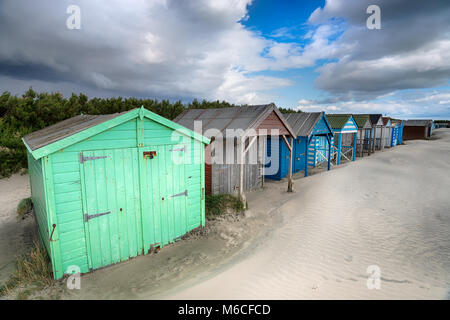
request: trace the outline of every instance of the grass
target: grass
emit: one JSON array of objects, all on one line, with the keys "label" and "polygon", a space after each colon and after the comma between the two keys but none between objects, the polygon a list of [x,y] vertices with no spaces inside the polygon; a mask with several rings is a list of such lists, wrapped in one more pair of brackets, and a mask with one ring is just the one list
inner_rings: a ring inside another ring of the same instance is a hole
[{"label": "grass", "polygon": [[[13,290],[21,286],[28,286],[33,285],[37,289],[41,289],[52,284],[50,260],[44,248],[39,243],[35,241],[32,250],[28,253],[18,258],[16,264],[16,270],[4,286],[0,287],[0,297],[6,295],[12,294]],[[16,295],[18,299],[26,299],[29,295],[31,291],[28,289]]]},{"label": "grass", "polygon": [[242,201],[241,201],[235,196],[228,194],[219,194],[215,195],[208,195],[206,198],[206,218],[212,218],[216,216],[221,215],[230,211],[230,210],[236,213],[242,212],[246,209]]},{"label": "grass", "polygon": [[33,204],[31,198],[25,198],[20,201],[18,205],[17,210],[18,219],[24,219],[26,215],[26,214],[30,213],[33,207]]}]

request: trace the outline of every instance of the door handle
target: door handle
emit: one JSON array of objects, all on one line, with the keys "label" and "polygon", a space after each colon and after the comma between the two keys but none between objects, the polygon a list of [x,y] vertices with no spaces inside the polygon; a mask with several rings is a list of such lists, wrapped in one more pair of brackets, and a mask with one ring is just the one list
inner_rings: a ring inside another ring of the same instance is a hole
[{"label": "door handle", "polygon": [[106,211],[108,212],[99,213],[90,215],[86,214],[84,216],[84,222],[88,222],[91,219],[101,216],[106,215],[111,213],[111,211]]}]

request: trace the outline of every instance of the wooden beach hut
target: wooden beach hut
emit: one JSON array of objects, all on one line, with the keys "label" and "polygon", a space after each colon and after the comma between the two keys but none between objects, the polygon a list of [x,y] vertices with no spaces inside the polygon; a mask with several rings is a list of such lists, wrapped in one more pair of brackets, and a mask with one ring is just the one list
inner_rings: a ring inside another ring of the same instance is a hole
[{"label": "wooden beach hut", "polygon": [[371,153],[371,148],[373,141],[373,130],[369,115],[353,114],[353,117],[358,127],[357,138],[357,144],[356,151],[357,149],[356,156],[363,157],[365,152],[369,156]]},{"label": "wooden beach hut", "polygon": [[[299,113],[289,113],[283,115],[295,134],[293,153],[293,173],[304,171],[304,175],[308,176],[308,167],[314,167],[323,162],[328,162],[327,170],[330,170],[331,160],[333,132],[324,112],[316,112],[312,113],[303,112]],[[266,174],[267,178],[279,180],[285,177],[288,173],[289,166],[288,149],[282,139],[277,138],[275,139],[269,138],[267,145],[267,157],[274,161],[274,156],[278,157],[279,161],[278,170],[270,174]]]},{"label": "wooden beach hut", "polygon": [[204,147],[210,140],[141,107],[127,112],[105,115],[79,115],[25,136],[23,141],[27,148],[31,193],[40,237],[51,259],[54,279],[59,279],[66,273],[74,272],[68,267],[77,266],[79,272],[84,273],[148,253],[152,247],[161,247],[178,239],[191,230],[205,224],[204,180]]},{"label": "wooden beach hut", "polygon": [[391,118],[392,133],[391,138],[391,147],[393,147],[399,144],[401,144],[401,132],[403,129],[403,121],[401,120]]},{"label": "wooden beach hut", "polygon": [[422,120],[405,120],[404,122],[403,135],[403,140],[424,139],[426,139],[430,137],[432,133],[432,127],[433,121],[431,120],[425,119],[427,120],[420,119]]},{"label": "wooden beach hut", "polygon": [[389,148],[391,147],[392,131],[392,125],[389,117],[382,117],[383,125],[382,129],[383,131],[382,138],[383,136],[381,143],[382,141],[382,149],[385,148]]},{"label": "wooden beach hut", "polygon": [[381,143],[383,132],[382,127],[383,129],[383,125],[382,114],[367,114],[369,115],[373,130],[373,135],[372,152],[375,152],[375,150],[381,150]]},{"label": "wooden beach hut", "polygon": [[340,164],[343,157],[349,161],[354,161],[356,156],[357,134],[358,127],[355,120],[351,114],[326,114],[327,118],[332,128],[334,135],[334,157],[336,160],[336,165]]},{"label": "wooden beach hut", "polygon": [[[279,111],[277,107],[273,104],[239,107],[211,109],[189,109],[180,114],[174,121],[204,135],[212,140],[212,144],[206,148],[206,165],[205,174],[206,194],[237,193],[245,203],[245,191],[258,188],[264,185],[265,157],[267,145],[266,141],[268,136],[274,136],[282,139],[289,151],[287,156],[292,164],[292,143],[293,131]],[[288,191],[292,191],[292,168],[288,173]]]},{"label": "wooden beach hut", "polygon": [[395,124],[395,127],[393,127],[393,135],[391,145],[395,146],[403,143],[403,137],[404,121],[399,119],[395,119],[391,118],[391,124]]},{"label": "wooden beach hut", "polygon": [[393,147],[397,145],[398,133],[399,123],[398,123],[393,119],[391,119],[391,128],[392,130],[390,143],[390,147]]}]

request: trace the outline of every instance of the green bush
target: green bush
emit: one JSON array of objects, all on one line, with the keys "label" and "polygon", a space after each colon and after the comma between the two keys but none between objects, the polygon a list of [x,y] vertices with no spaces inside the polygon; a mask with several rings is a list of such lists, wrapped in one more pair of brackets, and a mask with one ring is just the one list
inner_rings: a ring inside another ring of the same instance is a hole
[{"label": "green bush", "polygon": [[228,194],[218,194],[216,195],[208,195],[205,201],[206,213],[206,217],[210,218],[227,213],[228,210],[232,210],[235,214],[243,211],[246,209],[242,201],[241,201],[235,196]]},{"label": "green bush", "polygon": [[25,215],[30,212],[32,211],[33,205],[31,198],[25,198],[20,201],[17,208],[17,214],[19,219],[24,219]]}]

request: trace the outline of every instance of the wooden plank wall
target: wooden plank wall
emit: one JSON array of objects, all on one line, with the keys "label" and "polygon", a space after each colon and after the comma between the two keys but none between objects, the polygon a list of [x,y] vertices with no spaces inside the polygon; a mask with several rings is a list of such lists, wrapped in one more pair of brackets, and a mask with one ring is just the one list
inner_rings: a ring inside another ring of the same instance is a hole
[{"label": "wooden plank wall", "polygon": [[[230,149],[234,149],[234,164],[221,163],[212,163],[212,189],[212,194],[226,193],[233,194],[237,194],[239,186],[239,164],[237,164],[237,147],[232,144],[222,146],[224,151],[223,156],[224,162],[231,153]],[[265,137],[257,137],[257,141],[250,147],[247,154],[246,153],[244,168],[244,191],[253,190],[262,186],[264,177],[263,176],[263,169],[265,158],[265,151],[266,141]],[[227,146],[229,150],[227,154]]]}]

